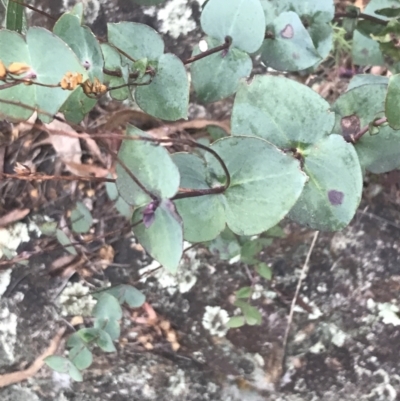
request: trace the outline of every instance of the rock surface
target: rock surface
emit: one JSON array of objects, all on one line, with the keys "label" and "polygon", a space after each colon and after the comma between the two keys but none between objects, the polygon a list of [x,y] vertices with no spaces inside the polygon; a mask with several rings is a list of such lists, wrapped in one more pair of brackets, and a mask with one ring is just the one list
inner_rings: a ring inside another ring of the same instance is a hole
[{"label": "rock surface", "polygon": [[[117,354],[97,354],[93,366],[84,373],[84,383],[77,383],[44,367],[38,375],[20,384],[0,389],[0,399],[5,401],[336,401],[369,400],[370,401],[400,401],[400,202],[391,200],[385,192],[365,201],[352,224],[340,233],[320,235],[311,258],[310,269],[301,292],[302,307],[297,306],[288,345],[283,373],[280,365],[284,351],[282,341],[287,325],[287,319],[299,273],[307,254],[313,233],[287,223],[288,237],[276,241],[263,252],[263,260],[273,267],[274,287],[266,281],[260,282],[259,297],[254,302],[263,314],[263,325],[230,330],[225,336],[212,336],[202,323],[207,307],[220,307],[232,315],[236,307],[231,304],[233,291],[251,283],[246,268],[238,264],[223,263],[201,252],[188,256],[177,280],[162,273],[140,284],[148,302],[159,315],[170,322],[179,339],[180,349],[176,353],[165,339],[151,332],[154,348],[149,352],[139,345],[131,333],[137,328],[126,313]],[[26,267],[13,269],[10,291],[0,299],[0,374],[23,369],[46,348],[63,320],[56,298],[65,282],[42,273],[41,266],[48,266],[57,255],[53,252],[29,262],[34,271],[15,287],[12,287],[26,270]],[[146,23],[165,33],[167,48],[183,58],[189,57],[193,46],[202,35],[198,28],[191,30],[191,21],[177,38],[176,18],[187,21],[190,13],[198,21],[201,0],[184,1],[172,0],[160,9],[165,14],[132,5],[130,1],[87,1],[90,11],[87,16],[97,35],[104,35],[106,21],[132,20]],[[132,250],[129,237],[115,245],[116,263],[131,264],[131,267],[113,267],[105,271],[111,282],[137,281],[140,270],[151,264],[139,251]],[[71,1],[37,0],[35,4],[57,16]],[[182,17],[174,17],[172,28],[168,29],[163,16],[178,10]],[[33,22],[43,17],[32,15]]]}]

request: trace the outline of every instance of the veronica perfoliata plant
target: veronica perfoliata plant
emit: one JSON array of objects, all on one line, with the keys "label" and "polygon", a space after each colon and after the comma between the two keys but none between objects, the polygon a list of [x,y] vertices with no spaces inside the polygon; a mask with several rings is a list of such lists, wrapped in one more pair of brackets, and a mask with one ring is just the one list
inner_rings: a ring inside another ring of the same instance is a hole
[{"label": "veronica perfoliata plant", "polygon": [[[356,7],[348,7],[346,12],[335,13],[334,0],[209,0],[204,4],[200,21],[204,36],[187,61],[165,52],[163,39],[152,27],[134,22],[107,23],[107,40],[99,40],[84,23],[82,2],[60,17],[51,32],[41,27],[27,27],[22,3],[8,0],[5,28],[0,30],[0,117],[12,121],[25,121],[35,113],[42,122],[47,123],[62,115],[69,124],[79,124],[103,96],[137,105],[143,112],[167,122],[188,118],[189,93],[192,88],[201,103],[214,102],[234,95],[230,133],[207,145],[190,139],[156,138],[133,126],[128,126],[118,153],[112,156],[116,162],[117,179],[107,178],[107,192],[119,211],[131,221],[134,234],[146,251],[171,273],[175,272],[182,256],[184,240],[193,243],[213,241],[227,230],[234,236],[256,236],[273,228],[285,217],[316,230],[336,231],[347,227],[361,202],[364,172],[382,173],[400,168],[400,73],[400,2],[393,0],[371,0],[363,12]],[[333,23],[341,25],[352,39],[352,60],[359,65],[386,65],[393,73],[390,79],[365,75],[356,76],[344,94],[332,105],[310,88],[294,79],[296,73],[317,68],[332,51]],[[97,326],[74,337],[69,343],[74,360],[83,369],[89,362],[88,343],[94,342],[106,350],[112,350],[112,341],[118,337],[112,330],[120,314],[96,315]],[[83,204],[77,204],[73,212],[73,230],[80,233],[88,231],[92,223],[90,212]],[[253,75],[253,63],[257,59],[275,74]],[[172,153],[169,148],[177,142],[192,151]],[[59,368],[77,375],[71,364],[57,360]],[[142,5],[159,5],[163,0],[134,0]],[[115,298],[108,294],[109,308],[118,309]],[[251,313],[242,305],[245,321]],[[275,71],[293,73],[286,76]],[[259,319],[251,316],[252,323]]]}]

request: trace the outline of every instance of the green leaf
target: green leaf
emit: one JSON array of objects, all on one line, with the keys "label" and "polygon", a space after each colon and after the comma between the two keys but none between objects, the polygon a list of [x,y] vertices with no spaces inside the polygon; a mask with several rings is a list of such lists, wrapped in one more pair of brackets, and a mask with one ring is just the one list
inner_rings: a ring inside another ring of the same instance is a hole
[{"label": "green leaf", "polygon": [[126,302],[131,308],[139,308],[144,304],[145,300],[145,295],[134,287],[130,285],[125,285],[121,284],[106,291],[118,299],[119,303],[122,304]]},{"label": "green leaf", "polygon": [[[120,214],[125,217],[129,219],[131,219],[133,213],[133,209],[119,194],[116,184],[111,182],[106,182],[106,190],[107,194],[110,199],[111,200],[115,202],[115,207]],[[108,178],[112,178],[112,176],[108,174]]]},{"label": "green leaf", "polygon": [[273,240],[269,238],[257,238],[253,240],[246,241],[242,247],[241,252],[241,262],[247,264],[251,265],[260,262],[255,258],[263,249],[263,248],[272,244]]},{"label": "green leaf", "polygon": [[288,78],[273,76],[256,76],[250,84],[242,83],[237,93],[234,104],[231,123],[232,127],[232,135],[241,135],[256,136],[266,139],[282,149],[289,149],[312,144],[331,133],[335,122],[335,115],[330,110],[330,105],[320,96],[308,87]]},{"label": "green leaf", "polygon": [[387,85],[389,81],[389,78],[385,76],[376,75],[368,74],[358,74],[353,77],[349,83],[347,90],[348,91],[349,91],[363,85],[378,84],[385,84]]},{"label": "green leaf", "polygon": [[[205,196],[181,199],[175,200],[174,202],[178,212],[183,219],[184,239],[190,242],[200,242],[212,240],[225,228],[226,222],[224,214],[224,207],[219,196],[213,195],[205,195]],[[181,179],[180,184],[181,188],[193,189],[198,190],[210,188],[206,180],[207,171],[206,164],[204,160],[192,154],[184,153],[175,153],[172,157],[174,162],[178,167]]]},{"label": "green leaf", "polygon": [[[83,328],[76,332],[76,333],[83,342],[83,343],[88,344],[93,342],[96,341],[100,334],[99,333],[99,329],[95,328]],[[74,348],[78,346],[78,344],[73,346],[75,347]],[[71,341],[71,343],[75,343],[75,339],[74,342]]]},{"label": "green leaf", "polygon": [[207,131],[213,141],[215,141],[224,137],[228,136],[227,132],[220,127],[218,126],[209,125],[208,127],[207,125]]},{"label": "green leaf", "polygon": [[229,328],[237,328],[242,327],[245,323],[245,318],[242,316],[234,316],[230,318],[226,325]]},{"label": "green leaf", "polygon": [[96,342],[97,345],[105,352],[115,352],[116,350],[115,346],[112,339],[110,335],[107,331],[103,330],[99,330],[99,336]]},{"label": "green leaf", "polygon": [[95,318],[99,318],[113,320],[120,320],[122,317],[122,311],[119,303],[117,299],[113,296],[107,293],[102,293],[99,297],[97,302],[93,310],[93,315]]},{"label": "green leaf", "polygon": [[[190,230],[190,238],[201,241],[212,240],[223,228],[224,219],[232,231],[239,235],[255,235],[267,230],[277,224],[288,212],[299,197],[307,177],[300,171],[298,161],[280,151],[273,145],[261,139],[252,137],[236,137],[221,138],[210,147],[219,154],[230,172],[231,180],[231,186],[222,194],[216,194],[192,198],[185,198],[175,202],[184,223],[185,230]],[[220,164],[210,153],[205,153],[206,169],[199,170],[202,162],[191,161],[193,168],[182,177],[188,177],[200,188],[214,188],[225,183],[225,174]],[[195,230],[185,227],[195,227],[201,232],[202,238],[196,236]],[[203,225],[209,224],[212,230]],[[213,202],[210,206],[210,198]]]},{"label": "green leaf", "polygon": [[396,18],[400,17],[400,9],[398,6],[397,8],[393,7],[387,7],[375,11],[376,14],[388,17],[389,18]]},{"label": "green leaf", "polygon": [[236,298],[247,298],[251,297],[253,291],[252,287],[241,287],[235,294]]},{"label": "green leaf", "polygon": [[248,325],[260,325],[262,321],[262,317],[260,311],[259,313],[258,309],[252,306],[248,303],[244,301],[240,300],[236,300],[234,304],[236,306],[240,308]]},{"label": "green leaf", "polygon": [[152,116],[169,121],[174,121],[183,118],[187,118],[189,99],[189,83],[186,71],[184,65],[181,60],[172,54],[163,54],[158,59],[158,63],[155,76],[152,80],[150,84],[136,87],[135,98],[138,105],[141,109]]},{"label": "green leaf", "polygon": [[[176,273],[183,250],[183,235],[182,222],[180,217],[176,212],[174,204],[167,199],[163,199],[154,212],[154,220],[148,229],[141,223],[133,227],[133,231],[139,242],[150,255],[162,265],[171,273]],[[135,211],[132,218],[133,226],[143,219],[143,212],[145,208],[140,208]]]},{"label": "green leaf", "polygon": [[94,328],[98,329],[107,333],[108,333],[112,340],[118,340],[120,336],[120,331],[121,331],[119,322],[116,320],[109,318],[96,318],[94,321]]},{"label": "green leaf", "polygon": [[[79,17],[69,13],[62,15],[53,28],[53,32],[69,45],[76,55],[87,72],[91,82],[96,78],[101,82],[103,81],[103,70],[104,62],[101,47],[89,27],[81,26],[81,20]],[[84,118],[96,104],[98,100],[90,98],[84,93],[82,88],[80,87],[71,95],[63,106],[62,110],[67,120],[76,123],[81,122]]]},{"label": "green leaf", "polygon": [[278,225],[275,225],[277,226],[273,227],[266,232],[264,236],[272,237],[277,238],[284,238],[286,235],[284,230]]},{"label": "green leaf", "polygon": [[65,251],[66,250],[73,255],[77,255],[77,252],[73,245],[71,245],[71,241],[65,232],[59,229],[57,229],[56,232],[56,236],[59,243],[65,247]]},{"label": "green leaf", "polygon": [[146,58],[150,60],[157,60],[164,52],[164,43],[161,37],[154,29],[147,25],[133,22],[121,22],[117,23],[107,23],[108,39],[109,43],[120,49],[135,60]]},{"label": "green leaf", "polygon": [[[108,86],[110,88],[117,87],[128,84],[129,80],[129,68],[127,64],[122,62],[120,54],[112,47],[108,44],[104,43],[100,45],[104,59],[104,66],[108,71],[112,71],[117,73],[121,73],[122,77],[104,74],[104,81]],[[130,95],[130,90],[128,86],[123,87],[118,89],[110,90],[109,92],[111,97],[116,100],[122,101],[127,99]]]},{"label": "green leaf", "polygon": [[[0,60],[7,66],[14,62],[22,62],[29,65],[31,70],[17,78],[27,78],[31,77],[33,81],[43,84],[58,85],[66,72],[82,73],[84,81],[88,75],[70,48],[59,38],[43,28],[30,28],[27,33],[25,42],[24,38],[17,33],[5,30],[0,30]],[[71,91],[65,91],[58,87],[50,87],[35,85],[28,85],[20,84],[0,91],[0,113],[3,117],[18,120],[24,120],[32,116],[33,110],[18,106],[1,103],[2,99],[21,103],[32,108],[36,108],[47,113],[39,113],[38,117],[44,122],[50,122],[53,116],[60,108],[70,95]]]},{"label": "green leaf", "polygon": [[259,0],[209,0],[202,11],[201,18],[201,25],[204,32],[208,35],[222,42],[227,37],[232,38],[232,46],[236,47],[246,52],[251,53],[257,51],[263,42],[265,30],[265,19],[262,7]]},{"label": "green leaf", "polygon": [[225,228],[218,237],[211,241],[208,246],[210,251],[214,254],[218,254],[219,259],[224,260],[228,260],[240,254],[241,248],[235,235],[229,228]]},{"label": "green leaf", "polygon": [[[235,93],[239,85],[239,80],[249,76],[252,69],[252,62],[250,56],[246,53],[232,47],[229,51],[223,51],[216,53],[194,62],[191,65],[191,76],[194,89],[200,102],[214,102],[225,98]],[[209,49],[215,47],[222,43],[212,38],[205,38]],[[201,53],[199,46],[195,46],[192,56],[195,56]]]},{"label": "green leaf", "polygon": [[8,0],[6,15],[6,28],[12,31],[16,31],[21,34],[23,29],[24,13],[24,6],[18,2],[12,0]]},{"label": "green leaf", "polygon": [[261,50],[261,60],[268,66],[280,71],[296,71],[303,70],[312,66],[322,60],[321,56],[318,53],[308,32],[302,23],[298,15],[291,11],[280,13],[274,21],[272,30],[274,37],[270,39],[266,39],[263,44]]},{"label": "green leaf", "polygon": [[77,202],[76,207],[72,210],[70,220],[71,218],[72,227],[73,231],[77,233],[87,233],[90,229],[93,222],[92,216],[88,208],[81,202]]},{"label": "green leaf", "polygon": [[352,56],[353,63],[361,66],[372,65],[380,66],[385,64],[384,59],[382,53],[380,49],[379,43],[370,38],[365,36],[356,30],[353,35]]},{"label": "green leaf", "polygon": [[[127,139],[123,141],[118,153],[118,157],[146,189],[152,194],[160,199],[167,198],[171,198],[178,192],[180,177],[178,169],[173,162],[169,153],[164,147],[149,141],[139,140],[131,140]],[[117,163],[116,171],[118,175],[116,183],[119,193],[128,204],[135,206],[141,206],[151,201],[151,199],[135,182],[121,165]],[[145,133],[134,126],[128,126],[126,135],[142,137],[150,137]]]},{"label": "green leaf", "polygon": [[83,3],[81,2],[77,2],[79,3],[76,3],[69,13],[70,14],[76,16],[79,20],[82,25],[83,21],[83,17],[84,11]]},{"label": "green leaf", "polygon": [[272,270],[270,266],[263,262],[261,263],[260,263],[256,266],[256,270],[259,275],[269,281],[272,279]]},{"label": "green leaf", "polygon": [[[262,232],[277,224],[287,213],[298,198],[303,188],[306,176],[300,171],[298,161],[283,153],[271,144],[261,139],[246,137],[231,137],[218,140],[211,146],[224,161],[230,173],[231,179],[231,186],[220,196],[225,207],[226,221],[232,231],[239,235],[254,235]],[[205,157],[211,171],[209,181],[212,188],[216,182],[224,183],[225,175],[219,163],[211,154],[207,153]]]},{"label": "green leaf", "polygon": [[71,361],[79,370],[83,370],[87,368],[91,365],[93,361],[93,357],[92,353],[88,348],[83,345],[79,346],[76,346],[72,348],[69,352],[69,356],[68,356]]},{"label": "green leaf", "polygon": [[[333,106],[333,110],[337,113],[335,129],[336,133],[344,135],[346,137],[354,135],[376,119],[384,116],[386,90],[388,85],[380,85],[364,85],[351,90],[339,97]],[[368,132],[358,140],[355,146],[362,168],[376,174],[387,172],[400,167],[400,162],[399,158],[400,150],[400,132],[392,129],[389,125],[382,125],[378,127],[378,135],[370,135]]]},{"label": "green leaf", "polygon": [[[352,53],[353,63],[361,66],[368,65],[385,65],[382,53],[380,49],[379,43],[357,31],[355,31],[353,37],[353,44]],[[387,20],[387,18],[376,13],[376,11],[380,9],[398,6],[398,0],[371,0],[364,9],[363,14],[371,15],[383,20]]]},{"label": "green leaf", "polygon": [[[266,31],[274,35],[276,39],[266,39],[262,47],[262,58],[264,62],[274,68],[282,70],[299,70],[313,66],[319,61],[327,57],[332,49],[333,35],[330,23],[334,16],[334,2],[331,0],[319,0],[311,2],[297,1],[267,0],[260,0],[264,9],[267,26]],[[287,65],[283,64],[286,59]],[[293,36],[291,35],[292,31],[293,27]],[[297,46],[293,45],[297,42]]]},{"label": "green leaf", "polygon": [[86,344],[78,332],[74,332],[74,333],[70,335],[67,341],[66,346],[69,348],[73,348],[79,346],[86,346]]},{"label": "green leaf", "polygon": [[82,382],[83,380],[82,376],[78,369],[73,364],[70,360],[62,356],[52,355],[53,356],[45,357],[44,361],[50,368],[58,372],[63,373],[67,373],[74,380],[78,382]]},{"label": "green leaf", "polygon": [[336,231],[341,229],[348,225],[356,212],[361,199],[363,183],[362,173],[356,151],[352,145],[348,143],[339,135],[332,135],[322,139],[313,146],[304,151],[304,171],[309,177],[302,194],[288,216],[299,223],[317,230]]},{"label": "green leaf", "polygon": [[391,76],[389,82],[388,87],[385,104],[385,113],[388,122],[391,127],[396,130],[400,129],[400,111],[399,107],[400,101],[400,74],[396,74]]}]

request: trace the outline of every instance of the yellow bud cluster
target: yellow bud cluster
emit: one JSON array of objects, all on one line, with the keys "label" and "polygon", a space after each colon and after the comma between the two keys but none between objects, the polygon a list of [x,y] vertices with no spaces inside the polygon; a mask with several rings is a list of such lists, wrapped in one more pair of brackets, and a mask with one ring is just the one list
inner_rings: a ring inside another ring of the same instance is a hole
[{"label": "yellow bud cluster", "polygon": [[82,74],[78,73],[67,72],[63,77],[60,83],[61,88],[65,90],[74,90],[77,86],[82,84],[83,78]]},{"label": "yellow bud cluster", "polygon": [[86,95],[90,95],[93,94],[97,96],[99,95],[103,95],[107,90],[107,86],[101,83],[99,79],[97,78],[96,77],[92,83],[89,79],[84,82],[82,86],[83,90]]}]

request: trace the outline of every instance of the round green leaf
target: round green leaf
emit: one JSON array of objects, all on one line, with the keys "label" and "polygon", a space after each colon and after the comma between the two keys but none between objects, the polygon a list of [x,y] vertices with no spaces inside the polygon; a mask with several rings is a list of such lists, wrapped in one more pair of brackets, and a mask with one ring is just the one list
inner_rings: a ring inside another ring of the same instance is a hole
[{"label": "round green leaf", "polygon": [[228,260],[239,255],[240,255],[241,247],[234,233],[227,227],[219,236],[209,243],[209,250],[214,254],[218,255],[219,259],[224,260]]},{"label": "round green leaf", "polygon": [[243,82],[237,92],[232,113],[232,135],[245,135],[261,137],[284,149],[312,144],[319,139],[330,134],[334,126],[335,116],[330,110],[330,106],[324,99],[311,89],[304,85],[287,78],[274,76],[256,76],[250,84]]},{"label": "round green leaf", "polygon": [[262,320],[262,318],[261,314],[258,309],[246,302],[241,300],[236,300],[234,304],[241,309],[241,310],[248,325],[257,325],[261,324]]},{"label": "round green leaf", "polygon": [[[183,221],[184,233],[185,240],[192,242],[202,242],[211,240],[217,237],[220,232],[224,229],[226,223],[224,211],[224,207],[218,195],[206,195],[204,196],[180,199],[174,201],[177,210]],[[180,187],[190,189],[210,189],[209,185],[205,180],[207,173],[206,165],[204,160],[192,154],[184,153],[177,153],[173,155],[173,162],[178,166],[181,178]]]},{"label": "round green leaf", "polygon": [[[299,17],[302,25],[308,33],[307,36],[297,22],[299,33],[302,31],[305,37],[309,36],[312,41],[312,47],[307,39],[308,45],[304,42],[300,43],[298,48],[293,48],[294,54],[299,55],[303,63],[308,53],[313,57],[312,53],[316,51],[318,56],[322,59],[328,56],[332,46],[332,28],[329,22],[333,19],[335,10],[333,0],[318,0],[311,2],[307,2],[300,0],[260,0],[264,9],[267,26],[267,32],[274,32],[277,37],[276,25],[277,17],[284,12],[295,12]],[[292,53],[278,55],[279,59],[277,62],[283,70],[290,70],[288,67],[279,62],[283,58],[289,58]],[[289,49],[291,47],[282,40],[282,53],[285,48]],[[271,58],[267,51],[263,55],[268,63]],[[272,40],[268,39],[264,43],[263,50],[266,44]],[[291,65],[297,63],[292,60]],[[295,65],[295,69],[300,67]],[[276,62],[272,59],[272,63]]]},{"label": "round green leaf", "polygon": [[[267,230],[283,219],[298,199],[302,191],[306,177],[300,169],[298,161],[282,152],[270,143],[259,138],[239,136],[220,139],[211,146],[224,161],[230,173],[231,179],[231,185],[223,194],[219,195],[225,208],[226,221],[231,230],[239,235],[255,235]],[[225,175],[219,163],[211,154],[207,153],[205,157],[210,168],[209,183],[211,187],[225,181]]]},{"label": "round green leaf", "polygon": [[72,210],[70,219],[72,223],[72,229],[77,233],[86,233],[90,230],[93,220],[92,216],[88,208],[81,202],[77,202],[76,207]]},{"label": "round green leaf", "polygon": [[251,287],[243,287],[236,291],[235,295],[237,299],[242,298],[250,298],[253,292],[253,288]]},{"label": "round green leaf", "polygon": [[[79,17],[69,13],[62,15],[53,28],[53,32],[69,45],[76,55],[87,72],[89,77],[92,81],[97,77],[102,83],[103,79],[103,68],[104,62],[102,52],[99,44],[92,32],[88,27],[81,26],[81,20]],[[83,92],[82,88],[77,88],[72,94],[63,106],[62,110],[67,120],[76,123],[81,122],[86,115],[96,104],[98,100],[90,98]]]},{"label": "round green leaf", "polygon": [[70,360],[62,356],[52,355],[53,356],[46,357],[44,361],[50,368],[58,372],[63,373],[68,373],[71,378],[80,383],[83,379],[81,374],[77,368],[73,364]]},{"label": "round green leaf", "polygon": [[296,71],[303,70],[312,66],[321,61],[321,57],[314,46],[313,42],[309,33],[303,25],[298,15],[295,12],[289,11],[280,14],[274,21],[272,31],[274,37],[270,39],[266,39],[263,44],[261,50],[261,60],[268,66],[280,71]]},{"label": "round green leaf", "polygon": [[[88,74],[81,64],[76,56],[67,44],[58,37],[46,30],[42,28],[33,27],[28,30],[26,37],[27,44],[30,52],[31,60],[31,65],[37,76],[36,81],[45,84],[58,84],[67,72],[71,72],[82,73],[84,82],[88,78]],[[57,112],[67,99],[72,92],[58,88],[50,88],[42,86],[34,85],[36,92],[36,104],[39,109],[43,110],[52,115],[56,114]],[[52,117],[39,113],[38,115],[41,120],[46,123],[51,121]]]},{"label": "round green leaf", "polygon": [[349,83],[347,90],[348,91],[349,91],[363,85],[378,84],[383,84],[387,85],[389,81],[389,78],[385,76],[376,75],[368,74],[358,74],[353,77]]},{"label": "round green leaf", "polygon": [[[126,139],[122,143],[118,155],[119,158],[132,173],[148,191],[160,199],[173,197],[178,190],[180,178],[178,169],[172,160],[168,151],[163,147],[148,141]],[[119,193],[128,204],[136,206],[141,206],[150,202],[150,198],[134,181],[121,165],[117,163],[116,171],[118,175],[116,183]],[[128,126],[127,130],[127,134],[133,136],[149,136],[134,126]]]},{"label": "round green leaf", "polygon": [[304,151],[304,170],[309,177],[302,194],[288,216],[299,223],[317,230],[334,231],[340,230],[349,224],[357,209],[361,199],[363,183],[362,173],[356,151],[352,145],[348,143],[339,135],[334,134],[322,139],[313,146]]},{"label": "round green leaf", "polygon": [[122,311],[119,303],[117,299],[113,296],[107,293],[102,293],[99,297],[97,302],[93,310],[93,316],[97,318],[107,319],[112,320],[120,320],[122,316]]},{"label": "round green leaf", "polygon": [[[22,84],[11,88],[0,90],[0,117],[3,119],[8,118],[18,120],[27,120],[33,113],[33,111],[29,109],[1,102],[1,100],[16,102],[32,107],[36,107],[36,89],[34,85],[27,86]],[[32,64],[28,48],[23,37],[16,32],[4,30],[0,30],[0,59],[6,67],[16,61],[25,63],[31,66]]]},{"label": "round green leaf", "polygon": [[119,303],[122,304],[126,302],[131,308],[139,308],[144,304],[145,300],[145,295],[134,287],[130,285],[119,285],[106,291],[118,299]]},{"label": "round green leaf", "polygon": [[103,75],[103,66],[104,62],[102,52],[99,43],[90,28],[81,25],[79,18],[71,14],[67,13],[61,16],[56,23],[53,29],[54,34],[61,38],[66,44],[68,44],[77,56],[81,63],[88,73],[89,77],[92,81],[95,77],[102,81]]},{"label": "round green leaf", "polygon": [[105,352],[115,352],[116,350],[115,346],[111,337],[108,332],[103,330],[99,330],[99,336],[96,342],[97,345]]},{"label": "round green leaf", "polygon": [[208,35],[222,41],[228,36],[232,38],[232,45],[246,52],[251,53],[257,51],[260,47],[263,41],[265,32],[265,19],[263,9],[259,0],[209,0],[205,6],[201,15],[201,25],[204,32]]},{"label": "round green leaf", "polygon": [[74,365],[80,370],[83,370],[87,368],[91,365],[93,361],[93,357],[92,352],[86,347],[81,345],[79,346],[80,345],[73,347],[69,352],[69,358]]},{"label": "round green leaf", "polygon": [[245,324],[245,320],[244,316],[234,316],[230,318],[226,325],[229,328],[237,328],[241,327]]},{"label": "round green leaf", "polygon": [[[250,56],[242,51],[231,47],[228,52],[224,51],[210,55],[191,64],[191,75],[193,87],[200,102],[214,102],[225,98],[235,93],[239,85],[239,80],[250,75],[252,68],[252,62]],[[206,39],[209,48],[218,46],[220,42],[211,38]],[[199,46],[196,46],[193,52],[193,57],[201,53]]]},{"label": "round green leaf", "polygon": [[[369,125],[376,119],[384,116],[385,104],[385,100],[387,85],[364,85],[351,90],[340,96],[333,106],[333,110],[337,113],[335,129],[336,133],[344,135],[346,137],[354,135],[362,128]],[[400,167],[400,131],[393,130],[389,125],[382,125],[377,128],[378,134],[372,135],[368,132],[362,136],[355,145],[359,158],[362,167],[373,173],[384,173]]]},{"label": "round green leaf", "polygon": [[120,49],[135,60],[146,58],[150,60],[157,60],[164,52],[164,43],[161,37],[154,29],[147,25],[133,22],[122,22],[118,23],[107,23],[108,39],[109,43]]},{"label": "round green leaf", "polygon": [[105,332],[108,333],[112,340],[118,340],[120,336],[120,330],[121,332],[120,326],[118,321],[113,319],[107,318],[96,318],[94,321],[94,328]]},{"label": "round green leaf", "polygon": [[272,272],[271,267],[266,264],[267,263],[261,262],[263,263],[259,263],[256,267],[256,270],[259,275],[267,280],[271,280],[272,278]]},{"label": "round green leaf", "polygon": [[183,235],[182,222],[180,217],[176,212],[174,204],[168,200],[162,200],[155,211],[155,217],[153,222],[147,229],[143,223],[137,224],[143,217],[142,213],[145,208],[137,209],[134,213],[132,219],[134,233],[140,243],[148,253],[171,273],[175,273],[182,255],[183,249]]},{"label": "round green leaf", "polygon": [[[384,65],[384,59],[378,42],[356,30],[353,35],[353,42],[352,55],[353,63],[361,66],[368,65]],[[398,6],[398,0],[373,0],[368,3],[363,12],[365,14],[374,16],[382,20],[387,20],[387,18],[381,15],[376,14],[375,11],[383,8],[396,7]],[[378,24],[372,24],[376,26]]]},{"label": "round green leaf", "polygon": [[135,98],[138,105],[141,109],[152,116],[166,120],[173,121],[183,118],[187,118],[189,98],[189,84],[187,74],[184,65],[181,60],[172,54],[165,54],[159,57],[155,76],[149,85],[138,86],[135,91]]}]

